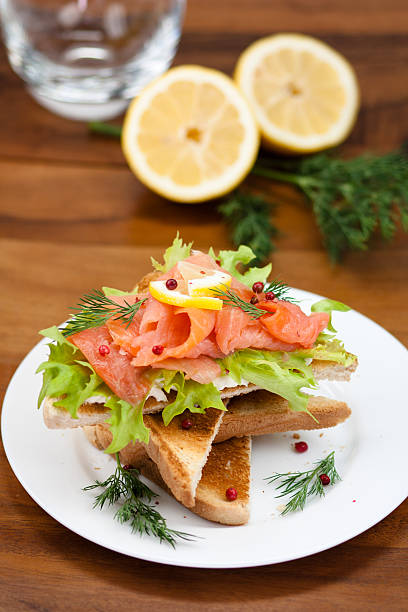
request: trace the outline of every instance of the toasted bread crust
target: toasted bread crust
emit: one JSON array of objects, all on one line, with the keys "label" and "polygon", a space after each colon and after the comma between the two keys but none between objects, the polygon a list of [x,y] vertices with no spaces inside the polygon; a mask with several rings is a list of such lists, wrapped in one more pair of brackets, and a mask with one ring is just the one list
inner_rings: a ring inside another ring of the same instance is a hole
[{"label": "toasted bread crust", "polygon": [[355,356],[354,362],[347,366],[332,361],[314,360],[311,365],[314,376],[318,380],[345,381],[349,381],[352,374],[358,366],[358,358]]},{"label": "toasted bread crust", "polygon": [[54,405],[58,400],[55,398],[46,397],[43,403],[43,417],[45,425],[50,429],[65,429],[80,426],[91,426],[106,422],[108,416],[108,412],[106,408],[103,404],[82,404],[78,410],[78,419],[73,419],[68,411]]},{"label": "toasted bread crust", "polygon": [[[98,432],[98,427],[102,428],[104,432],[107,428],[106,425],[98,425],[94,426],[83,426],[82,429],[86,436],[89,442],[99,450],[104,450],[109,445],[109,441],[105,446],[105,443],[100,440]],[[106,434],[103,434],[105,437],[100,438],[103,440],[107,440]]]},{"label": "toasted bread crust", "polygon": [[235,436],[252,435],[291,431],[320,429],[335,426],[341,423],[350,416],[351,410],[345,402],[319,397],[310,397],[308,404],[309,414],[305,412],[295,412],[290,410],[287,400],[263,390],[259,390],[242,397],[237,397],[230,400],[219,431],[215,439],[217,443]]}]

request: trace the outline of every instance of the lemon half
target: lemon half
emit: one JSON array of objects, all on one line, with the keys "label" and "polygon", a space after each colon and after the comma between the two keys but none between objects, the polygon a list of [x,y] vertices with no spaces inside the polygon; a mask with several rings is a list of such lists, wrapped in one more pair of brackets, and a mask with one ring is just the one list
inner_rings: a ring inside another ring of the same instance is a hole
[{"label": "lemon half", "polygon": [[125,118],[122,139],[122,147],[129,166],[139,179],[151,189],[169,199],[182,202],[200,202],[220,196],[230,191],[240,183],[252,167],[259,148],[259,134],[255,119],[247,102],[232,80],[218,71],[197,66],[180,66],[172,69],[148,85],[130,105]]},{"label": "lemon half", "polygon": [[314,38],[298,34],[278,34],[258,40],[244,51],[237,62],[234,77],[237,84],[246,97],[254,112],[265,144],[271,148],[288,153],[308,153],[334,146],[344,140],[352,128],[355,121],[359,105],[359,90],[354,70],[344,57],[327,45]]}]

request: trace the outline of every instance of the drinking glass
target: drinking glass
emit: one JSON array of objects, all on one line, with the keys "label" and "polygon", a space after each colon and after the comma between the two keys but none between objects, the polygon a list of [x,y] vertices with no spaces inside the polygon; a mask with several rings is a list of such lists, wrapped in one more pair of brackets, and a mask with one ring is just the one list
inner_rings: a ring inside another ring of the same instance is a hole
[{"label": "drinking glass", "polygon": [[60,115],[81,120],[110,118],[122,112],[132,98],[154,78],[158,76],[168,68],[174,56],[179,39],[184,11],[184,0],[0,0],[0,6],[3,34],[10,63],[15,72],[26,82],[33,96],[43,105]]}]

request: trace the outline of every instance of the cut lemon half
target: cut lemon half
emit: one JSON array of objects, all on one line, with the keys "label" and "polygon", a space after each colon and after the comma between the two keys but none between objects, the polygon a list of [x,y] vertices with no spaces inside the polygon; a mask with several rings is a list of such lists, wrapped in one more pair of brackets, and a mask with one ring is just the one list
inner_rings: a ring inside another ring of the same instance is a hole
[{"label": "cut lemon half", "polygon": [[194,297],[175,290],[169,290],[166,286],[166,281],[151,281],[149,284],[149,290],[151,295],[157,300],[170,305],[189,308],[192,307],[213,310],[221,310],[223,305],[223,300],[215,297]]},{"label": "cut lemon half", "polygon": [[344,140],[351,130],[355,121],[359,105],[359,96],[357,80],[353,69],[344,57],[327,45],[318,40],[308,36],[296,34],[280,34],[261,39],[248,47],[242,54],[237,62],[234,77],[237,84],[246,97],[254,112],[265,144],[271,148],[288,153],[307,153],[317,151],[336,145]]},{"label": "cut lemon half", "polygon": [[259,134],[256,122],[247,102],[231,79],[218,71],[197,66],[181,66],[170,70],[147,86],[131,104],[125,118],[122,137],[122,147],[129,166],[139,179],[151,189],[169,199],[182,202],[199,202],[221,196],[235,188],[249,172],[255,160],[259,146]]}]

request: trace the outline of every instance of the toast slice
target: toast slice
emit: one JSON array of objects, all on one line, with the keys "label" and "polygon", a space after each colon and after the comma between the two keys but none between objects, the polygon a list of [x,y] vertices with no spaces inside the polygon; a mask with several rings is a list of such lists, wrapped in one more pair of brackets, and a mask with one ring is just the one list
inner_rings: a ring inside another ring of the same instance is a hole
[{"label": "toast slice", "polygon": [[335,426],[345,421],[352,414],[349,406],[344,402],[323,397],[310,396],[308,403],[309,414],[305,412],[296,412],[290,409],[287,400],[277,395],[272,394],[264,390],[259,390],[243,396],[231,399],[228,404],[228,409],[223,418],[220,429],[215,439],[217,443],[235,436],[251,435],[259,435],[272,433],[292,431],[321,429]]},{"label": "toast slice", "polygon": [[192,423],[191,429],[183,429],[182,424],[187,415],[178,415],[165,427],[161,414],[144,415],[144,422],[150,431],[148,443],[144,445],[148,454],[156,465],[162,478],[176,499],[189,508],[193,506],[195,502],[196,489],[211,449],[212,442],[217,434],[224,414],[220,409],[208,408],[205,414],[189,413],[189,419]]},{"label": "toast slice", "polygon": [[[209,455],[196,490],[195,504],[188,509],[206,519],[226,525],[240,525],[246,523],[249,518],[250,470],[251,439],[247,436],[239,438],[234,438],[213,446]],[[143,445],[137,444],[133,452],[131,465],[139,469],[144,476],[154,482],[168,492],[172,493],[162,478],[156,465],[148,455]],[[106,426],[99,425],[95,427],[83,427],[90,442],[101,450],[107,448],[110,442],[110,433]],[[238,498],[233,501],[228,501],[226,497],[226,490],[232,486],[238,491]],[[122,458],[122,463],[128,462]]]}]

